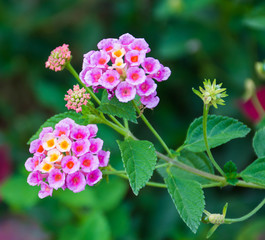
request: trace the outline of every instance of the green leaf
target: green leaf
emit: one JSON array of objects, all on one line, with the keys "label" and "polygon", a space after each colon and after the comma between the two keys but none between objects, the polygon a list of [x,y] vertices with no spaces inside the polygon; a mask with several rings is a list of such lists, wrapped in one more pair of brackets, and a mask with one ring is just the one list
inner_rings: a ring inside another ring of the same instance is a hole
[{"label": "green leaf", "polygon": [[[202,153],[195,153],[184,149],[184,150],[181,151],[177,157],[179,161],[197,169],[210,173],[214,174],[214,170],[211,162],[205,153],[201,152]],[[171,174],[180,178],[189,179],[197,181],[202,184],[206,184],[213,183],[213,181],[204,178],[193,174],[183,170],[173,165],[170,169]],[[157,171],[161,174],[163,178],[167,178],[168,174],[167,173],[166,168],[158,168]]]},{"label": "green leaf", "polygon": [[148,141],[137,141],[129,139],[124,141],[117,141],[120,149],[123,162],[126,172],[129,178],[130,185],[135,195],[138,195],[139,190],[146,184],[151,177],[156,164],[157,158],[156,154],[155,149],[152,143]]},{"label": "green leaf", "polygon": [[253,147],[255,151],[255,152],[259,158],[264,157],[265,157],[265,149],[264,145],[265,139],[265,128],[263,128],[261,129],[255,133],[255,135],[253,139]]},{"label": "green leaf", "polygon": [[118,100],[115,96],[110,100],[108,99],[108,95],[107,91],[104,91],[102,97],[101,101],[101,105],[98,108],[98,110],[106,114],[108,114],[122,118],[124,118],[132,122],[137,123],[136,112],[133,105],[131,101],[126,103],[123,103]]},{"label": "green leaf", "polygon": [[34,140],[38,138],[40,133],[44,127],[52,127],[54,128],[57,123],[63,119],[68,118],[70,118],[74,120],[77,124],[82,125],[86,125],[90,122],[89,121],[88,117],[82,115],[78,113],[71,111],[63,113],[62,113],[55,115],[47,120],[44,124],[42,124],[38,131],[31,137],[27,143],[28,144],[29,144]]},{"label": "green leaf", "polygon": [[265,118],[263,118],[256,126],[257,131],[258,130],[264,127],[265,127]]},{"label": "green leaf", "polygon": [[251,164],[243,171],[240,174],[240,175],[246,182],[250,182],[261,185],[265,186],[265,157],[261,158],[259,158],[256,160]]},{"label": "green leaf", "polygon": [[38,195],[40,188],[35,186],[34,187],[29,185],[28,184],[25,177],[24,176],[20,176],[16,175],[18,176],[12,176],[3,183],[0,188],[0,194],[3,201],[12,207],[16,209],[27,208],[31,207],[36,204],[37,201],[39,200]]},{"label": "green leaf", "polygon": [[[249,133],[250,129],[245,125],[237,120],[228,117],[212,115],[209,115],[207,122],[207,134],[209,146],[211,148],[213,148],[223,144],[233,139],[243,137]],[[191,151],[196,152],[201,152],[206,150],[203,134],[202,117],[201,117],[194,120],[191,124],[188,130],[187,136],[183,147]]]},{"label": "green leaf", "polygon": [[224,170],[223,168],[227,181],[228,182],[232,184],[232,185],[236,185],[236,184],[238,181],[237,176],[238,176],[237,172],[237,168],[235,164],[231,161],[227,162],[224,166]]},{"label": "green leaf", "polygon": [[186,224],[192,231],[192,232],[196,233],[197,230],[200,223],[205,204],[204,199],[204,194],[200,184],[197,182],[192,180],[188,180],[182,179],[172,175],[169,175],[165,180],[170,195],[181,217]]}]

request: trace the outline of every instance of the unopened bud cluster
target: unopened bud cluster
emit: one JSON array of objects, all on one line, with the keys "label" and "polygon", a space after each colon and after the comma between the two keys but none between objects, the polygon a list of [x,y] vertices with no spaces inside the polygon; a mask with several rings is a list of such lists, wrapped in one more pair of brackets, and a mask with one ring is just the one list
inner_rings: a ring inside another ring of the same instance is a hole
[{"label": "unopened bud cluster", "polygon": [[212,84],[210,80],[206,80],[202,83],[204,84],[204,88],[200,87],[199,86],[200,92],[194,89],[193,90],[194,93],[200,97],[203,101],[205,105],[213,105],[216,109],[218,104],[220,105],[224,105],[224,101],[225,100],[221,99],[229,95],[226,94],[225,88],[221,88],[222,84],[216,84],[216,80],[214,80]]}]

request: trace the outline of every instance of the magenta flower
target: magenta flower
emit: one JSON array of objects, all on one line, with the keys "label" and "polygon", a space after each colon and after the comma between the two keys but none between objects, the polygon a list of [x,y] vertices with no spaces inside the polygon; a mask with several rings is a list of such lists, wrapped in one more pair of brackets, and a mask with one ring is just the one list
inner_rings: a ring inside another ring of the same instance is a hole
[{"label": "magenta flower", "polygon": [[90,57],[90,61],[92,66],[95,66],[99,68],[105,68],[110,59],[110,56],[104,51],[95,51]]},{"label": "magenta flower", "polygon": [[88,138],[92,138],[95,137],[98,131],[98,128],[96,124],[91,124],[87,125],[87,127],[88,131],[89,129],[89,133],[90,133]]},{"label": "magenta flower", "polygon": [[145,52],[143,51],[132,50],[128,52],[127,52],[125,56],[125,59],[129,62],[131,66],[138,66],[142,63],[144,62],[145,56]]},{"label": "magenta flower", "polygon": [[86,181],[89,186],[93,186],[94,185],[102,179],[102,172],[98,169],[95,170],[87,174],[86,179]]},{"label": "magenta flower", "polygon": [[50,173],[48,177],[48,180],[49,186],[57,190],[57,189],[62,187],[65,183],[65,174],[60,171],[62,170],[57,169],[53,169]]},{"label": "magenta flower", "polygon": [[111,152],[107,151],[100,150],[98,153],[99,166],[101,167],[105,167],[107,166],[109,161],[110,153]]},{"label": "magenta flower", "polygon": [[86,72],[85,76],[84,77],[85,83],[88,87],[91,86],[98,86],[100,84],[99,81],[102,75],[102,70],[98,68],[94,68]]},{"label": "magenta flower", "polygon": [[86,154],[80,157],[79,159],[81,168],[84,172],[88,173],[92,171],[97,169],[99,166],[99,162],[98,157],[90,153],[86,153]]},{"label": "magenta flower", "polygon": [[169,68],[168,67],[164,67],[161,63],[160,65],[160,69],[156,72],[158,73],[153,74],[152,77],[153,78],[159,82],[161,82],[167,80],[171,74],[171,72]]},{"label": "magenta flower", "polygon": [[75,141],[72,145],[72,150],[75,155],[79,157],[80,156],[81,156],[89,151],[90,143],[87,139],[83,140],[79,140]]},{"label": "magenta flower", "polygon": [[117,86],[120,82],[120,77],[119,73],[115,70],[107,70],[102,76],[102,78],[100,80],[100,84],[107,89],[112,89]]},{"label": "magenta flower", "polygon": [[37,139],[31,142],[29,152],[31,153],[35,153],[37,155],[42,155],[44,152],[45,151],[42,145],[42,141],[39,139]]},{"label": "magenta flower", "polygon": [[69,124],[59,122],[59,124],[58,122],[55,126],[54,135],[57,137],[64,135],[68,137],[70,133],[70,128]]},{"label": "magenta flower", "polygon": [[41,189],[38,194],[39,198],[43,199],[44,198],[48,196],[52,196],[53,188],[50,187],[47,183],[43,182],[41,184]]},{"label": "magenta flower", "polygon": [[61,166],[63,171],[68,174],[71,174],[79,170],[80,166],[80,162],[76,157],[72,156],[66,156],[62,159],[61,164]]},{"label": "magenta flower", "polygon": [[135,39],[131,34],[127,33],[125,34],[124,34],[119,37],[119,41],[121,44],[126,46],[127,45],[128,45],[134,41]]},{"label": "magenta flower", "polygon": [[34,156],[27,159],[25,163],[25,166],[26,170],[30,172],[35,170],[38,165],[39,165],[40,161],[39,157],[35,155]]},{"label": "magenta flower", "polygon": [[72,128],[71,134],[71,138],[76,139],[74,140],[82,139],[86,139],[88,138],[90,134],[89,130],[86,126],[76,125],[76,126]]},{"label": "magenta flower", "polygon": [[89,99],[90,99],[90,96],[87,92],[86,94],[86,90],[83,88],[80,89],[78,84],[76,85],[74,85],[73,89],[74,90],[70,89],[67,91],[68,95],[66,93],[64,100],[68,102],[67,103],[65,106],[69,109],[67,110],[71,109],[75,110],[77,113],[82,111],[82,105],[86,105],[87,104]]},{"label": "magenta flower", "polygon": [[[88,86],[91,86],[95,92],[102,88],[107,90],[109,99],[116,96],[120,102],[127,102],[133,100],[138,94],[140,97],[149,96],[156,90],[157,87],[152,78],[159,82],[167,80],[171,73],[169,68],[162,65],[158,60],[151,57],[146,57],[146,54],[150,52],[149,44],[142,38],[134,38],[131,34],[127,33],[122,35],[117,39],[112,38],[104,39],[97,44],[99,51],[91,51],[84,55],[84,58],[82,70],[79,75],[82,82]],[[148,101],[148,108],[150,108],[159,102],[159,97],[156,98],[152,98],[152,104]],[[145,99],[141,102],[144,106]]]},{"label": "magenta flower", "polygon": [[89,140],[90,142],[90,149],[89,147],[90,152],[94,153],[94,154],[99,152],[102,148],[103,144],[103,140],[99,138],[97,138],[93,139],[95,138]]},{"label": "magenta flower", "polygon": [[32,186],[38,185],[42,183],[42,177],[39,171],[34,171],[30,173],[27,179],[28,184]]},{"label": "magenta flower", "polygon": [[147,74],[156,74],[160,69],[160,64],[158,60],[151,57],[147,57],[149,58],[145,58],[144,62],[141,64]]},{"label": "magenta flower", "polygon": [[159,100],[160,100],[158,96],[156,96],[157,93],[155,92],[150,95],[146,96],[142,96],[140,100],[142,104],[146,106],[146,107],[151,109],[157,106],[159,102]]},{"label": "magenta flower", "polygon": [[67,187],[75,193],[80,192],[84,190],[86,185],[86,182],[84,174],[79,171],[71,174],[68,174],[66,179]]},{"label": "magenta flower", "polygon": [[116,96],[120,102],[126,102],[130,101],[134,99],[136,94],[136,90],[134,86],[126,82],[123,82],[119,84],[115,92]]},{"label": "magenta flower", "polygon": [[127,75],[126,82],[127,82],[133,85],[138,85],[144,82],[146,78],[146,76],[144,70],[137,67],[132,67],[127,70]]},{"label": "magenta flower", "polygon": [[53,128],[51,127],[44,127],[39,135],[39,138],[42,139],[46,133],[52,133],[53,132]]},{"label": "magenta flower", "polygon": [[70,46],[66,44],[63,44],[63,45],[56,48],[51,52],[51,54],[45,64],[45,67],[55,71],[55,72],[63,70],[67,63],[69,63],[71,59],[71,52],[68,47]]},{"label": "magenta flower", "polygon": [[115,45],[119,43],[117,39],[109,38],[108,39],[104,39],[99,42],[97,46],[99,48],[97,49],[103,50],[107,52],[108,52],[114,49]]},{"label": "magenta flower", "polygon": [[141,84],[137,86],[137,94],[141,96],[147,96],[151,94],[156,91],[157,86],[154,81],[150,78],[146,78],[145,82],[144,82]]},{"label": "magenta flower", "polygon": [[131,46],[129,46],[131,50],[145,51],[146,53],[151,51],[150,50],[148,43],[142,38],[138,38],[140,39],[136,39],[129,45]]}]

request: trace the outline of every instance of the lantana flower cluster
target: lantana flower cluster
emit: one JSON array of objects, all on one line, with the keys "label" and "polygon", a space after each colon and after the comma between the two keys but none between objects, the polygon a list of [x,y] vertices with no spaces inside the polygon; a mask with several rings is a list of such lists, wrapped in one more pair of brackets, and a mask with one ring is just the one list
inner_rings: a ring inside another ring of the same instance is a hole
[{"label": "lantana flower cluster", "polygon": [[151,51],[147,42],[142,38],[136,38],[127,33],[119,37],[119,39],[110,38],[101,40],[97,45],[99,51],[91,51],[85,54],[84,55],[82,70],[79,76],[80,76],[81,81],[89,87],[91,86],[95,92],[100,88],[104,88],[108,91],[110,100],[115,95],[120,102],[127,102],[133,100],[138,94],[140,97],[140,102],[148,108],[155,108],[159,102],[159,98],[156,91],[157,85],[155,81],[160,82],[167,80],[171,73],[170,69],[164,66],[156,59],[145,55]]},{"label": "lantana flower cluster", "polygon": [[76,111],[77,113],[82,111],[82,105],[86,105],[87,104],[90,97],[89,93],[86,93],[86,92],[85,88],[81,88],[81,90],[78,84],[73,86],[73,90],[71,89],[70,89],[66,92],[69,94],[66,94],[64,100],[67,101],[66,108],[67,106],[68,110],[72,109]]},{"label": "lantana flower cluster", "polygon": [[44,127],[39,136],[39,138],[31,142],[29,151],[33,154],[33,157],[28,158],[25,164],[26,170],[30,172],[26,182],[33,186],[38,185],[41,189],[38,194],[40,198],[51,196],[54,188],[56,190],[62,188],[63,190],[67,188],[76,193],[84,190],[86,185],[92,186],[98,182],[102,177],[101,167],[106,167],[109,161],[110,151],[102,151],[103,140],[99,138],[95,138],[98,130],[97,126],[94,124],[90,124],[86,126],[79,125],[69,118],[65,118],[55,125],[55,130],[51,127]]}]

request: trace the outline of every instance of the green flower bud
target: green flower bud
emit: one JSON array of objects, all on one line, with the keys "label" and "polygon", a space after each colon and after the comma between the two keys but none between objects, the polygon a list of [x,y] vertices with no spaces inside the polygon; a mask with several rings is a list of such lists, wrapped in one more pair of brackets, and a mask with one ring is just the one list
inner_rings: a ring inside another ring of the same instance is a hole
[{"label": "green flower bud", "polygon": [[205,105],[213,105],[216,109],[218,104],[221,105],[225,105],[224,102],[223,98],[229,95],[226,94],[225,88],[221,88],[222,84],[216,84],[216,80],[215,78],[212,84],[210,80],[205,80],[203,83],[205,88],[199,87],[200,91],[193,89],[193,92],[200,97],[203,101]]}]

